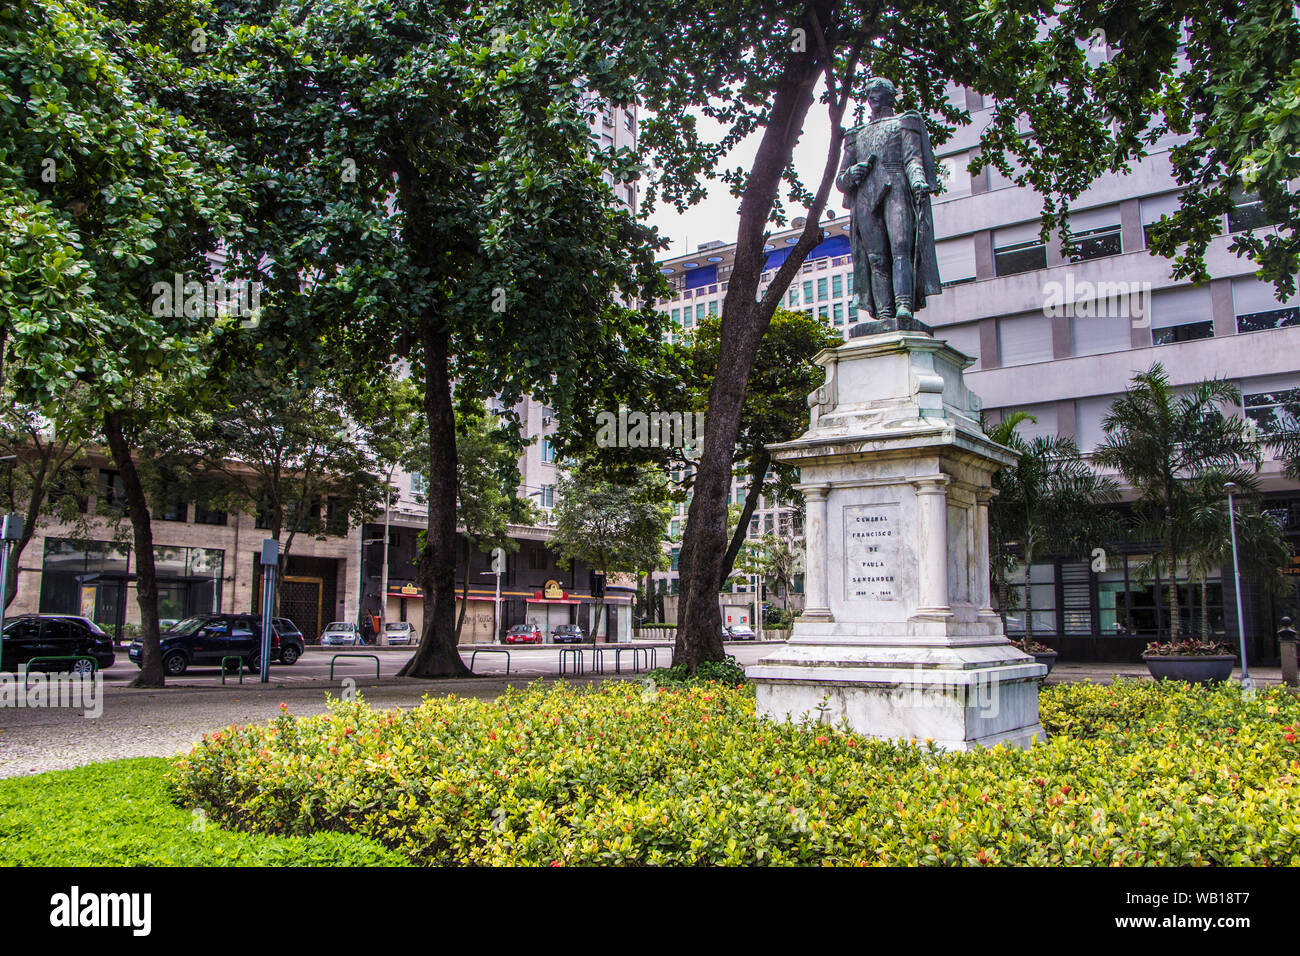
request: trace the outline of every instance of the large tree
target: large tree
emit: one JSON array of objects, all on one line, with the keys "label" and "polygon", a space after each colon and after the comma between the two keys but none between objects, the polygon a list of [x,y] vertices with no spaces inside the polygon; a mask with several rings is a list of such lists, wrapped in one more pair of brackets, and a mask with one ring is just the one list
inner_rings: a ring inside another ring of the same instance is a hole
[{"label": "large tree", "polygon": [[231,249],[236,275],[264,277],[270,294],[265,313],[303,331],[323,329],[360,363],[402,356],[422,385],[427,430],[428,526],[418,564],[427,609],[419,647],[403,673],[420,677],[464,675],[455,640],[456,499],[458,460],[453,396],[497,397],[508,408],[530,393],[568,417],[577,392],[571,369],[593,368],[657,341],[661,319],[648,308],[635,313],[614,301],[647,301],[659,289],[650,237],[616,201],[605,176],[619,183],[639,174],[629,155],[592,152],[582,81],[588,67],[573,14],[557,3],[481,1],[454,7],[409,0],[370,5],[340,0],[287,0],[230,5],[229,36],[214,53],[223,70],[204,102],[238,142],[259,196],[259,235]]},{"label": "large tree", "polygon": [[153,396],[188,379],[200,363],[200,351],[214,321],[200,311],[153,309],[155,283],[179,273],[197,282],[211,274],[205,254],[240,225],[229,204],[240,179],[227,165],[229,150],[186,119],[168,92],[186,86],[194,55],[186,40],[199,4],[150,2],[89,4],[78,0],[35,0],[0,10],[0,60],[5,84],[0,104],[0,221],[5,232],[6,259],[0,272],[0,342],[4,343],[6,379],[20,400],[50,412],[76,388],[78,402],[98,419],[123,483],[136,551],[136,590],[142,621],[144,659],[137,686],[161,686],[163,679],[158,644],[158,598],[148,503],[131,448],[130,435]]}]

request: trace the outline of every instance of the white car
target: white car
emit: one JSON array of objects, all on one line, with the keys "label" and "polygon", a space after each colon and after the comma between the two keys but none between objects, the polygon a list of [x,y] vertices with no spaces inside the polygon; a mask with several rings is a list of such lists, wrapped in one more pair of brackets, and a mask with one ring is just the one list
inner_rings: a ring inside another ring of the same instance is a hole
[{"label": "white car", "polygon": [[332,622],[325,627],[320,636],[320,644],[324,646],[335,645],[357,645],[362,643],[361,637],[357,624],[348,622]]},{"label": "white car", "polygon": [[389,645],[408,645],[416,642],[416,634],[413,624],[409,622],[389,622],[384,624],[384,641]]}]

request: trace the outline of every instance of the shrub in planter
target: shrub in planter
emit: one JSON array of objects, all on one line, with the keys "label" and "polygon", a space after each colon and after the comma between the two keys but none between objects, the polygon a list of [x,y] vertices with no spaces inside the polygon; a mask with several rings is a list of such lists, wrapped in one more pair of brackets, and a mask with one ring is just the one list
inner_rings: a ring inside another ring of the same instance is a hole
[{"label": "shrub in planter", "polygon": [[1160,679],[1180,680],[1196,683],[1217,683],[1230,678],[1236,657],[1224,643],[1196,638],[1189,638],[1173,642],[1165,643],[1153,642],[1148,645],[1143,656],[1153,677]]},{"label": "shrub in planter", "polygon": [[1034,657],[1035,661],[1047,667],[1047,674],[1051,671],[1058,656],[1058,652],[1049,646],[1026,637],[1011,638],[1011,643],[1018,649]]},{"label": "shrub in planter", "polygon": [[1276,687],[1247,698],[1236,687],[1124,681],[1110,685],[1063,685],[1044,689],[1039,712],[1050,739],[1031,748],[944,753],[927,745],[876,741],[817,722],[779,723],[755,717],[752,687],[737,690],[717,683],[674,690],[618,681],[585,690],[563,685],[509,692],[495,702],[439,697],[406,711],[376,711],[360,700],[333,703],[326,715],[297,719],[285,713],[267,726],[236,728],[206,737],[190,754],[175,761],[170,777],[176,799],[221,825],[256,833],[352,832],[384,844],[416,863],[472,865],[750,865],[781,864],[983,865],[1300,865],[1300,743],[1300,700]]}]

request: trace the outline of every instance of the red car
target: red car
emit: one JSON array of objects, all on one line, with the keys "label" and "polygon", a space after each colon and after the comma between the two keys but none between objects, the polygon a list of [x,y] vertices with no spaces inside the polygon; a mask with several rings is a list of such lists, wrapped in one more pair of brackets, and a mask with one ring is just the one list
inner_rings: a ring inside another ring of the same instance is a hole
[{"label": "red car", "polygon": [[543,632],[537,624],[523,624],[511,627],[505,637],[504,642],[508,644],[543,644]]}]

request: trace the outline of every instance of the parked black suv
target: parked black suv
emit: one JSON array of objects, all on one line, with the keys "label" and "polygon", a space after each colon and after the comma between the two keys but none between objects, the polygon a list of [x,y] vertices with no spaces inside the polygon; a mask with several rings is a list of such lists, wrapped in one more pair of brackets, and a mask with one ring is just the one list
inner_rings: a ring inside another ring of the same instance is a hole
[{"label": "parked black suv", "polygon": [[[220,667],[223,657],[239,657],[250,671],[260,671],[261,618],[246,614],[206,614],[184,619],[159,637],[164,671],[168,676],[179,676],[191,665]],[[302,650],[301,637],[294,641],[292,634],[283,640],[273,618],[272,637],[272,660],[280,659],[285,650],[290,650],[288,663],[296,661]],[[137,640],[129,647],[128,658],[142,668],[142,642]]]},{"label": "parked black suv", "polygon": [[[18,616],[6,621],[3,634],[3,646],[0,652],[0,670],[16,672],[34,658],[82,655],[93,657],[101,669],[110,667],[116,662],[111,637],[90,620],[83,617],[48,614],[30,614]],[[91,670],[86,662],[61,661],[56,663],[36,665],[36,670],[72,670],[77,673]]]},{"label": "parked black suv", "polygon": [[279,653],[274,659],[288,666],[294,664],[303,654],[306,644],[305,638],[298,626],[291,620],[285,618],[272,618],[273,631],[280,637]]}]

